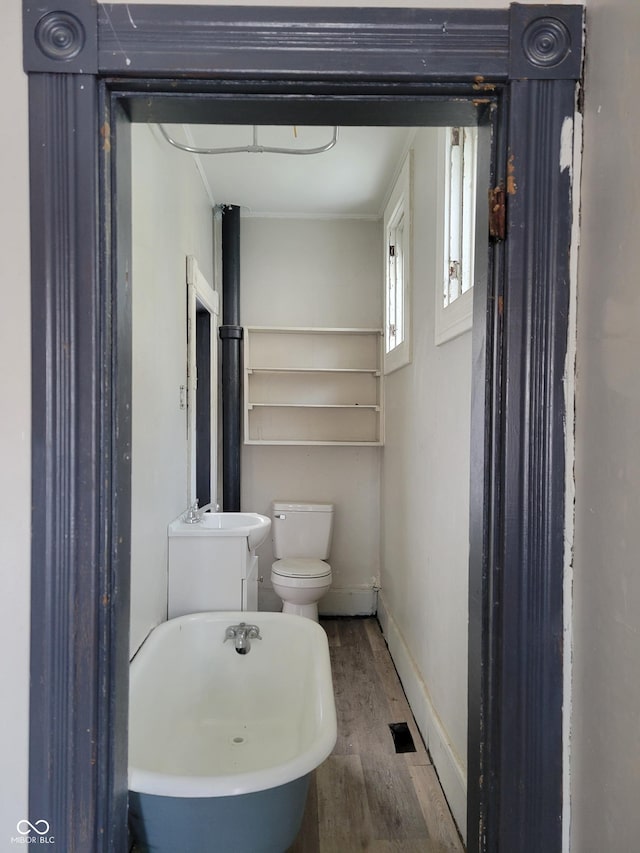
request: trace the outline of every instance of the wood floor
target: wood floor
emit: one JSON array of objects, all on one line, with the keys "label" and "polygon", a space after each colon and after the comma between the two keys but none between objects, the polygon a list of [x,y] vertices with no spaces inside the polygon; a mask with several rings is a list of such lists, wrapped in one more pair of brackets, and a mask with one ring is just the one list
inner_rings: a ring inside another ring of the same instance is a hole
[{"label": "wood floor", "polygon": [[[376,853],[447,853],[464,850],[429,757],[414,721],[376,619],[372,617],[363,619],[321,619],[329,639],[338,723],[338,739],[333,754],[313,773],[301,832],[288,853],[351,853],[357,851]],[[401,722],[408,724],[417,752],[397,753],[388,724]]]}]

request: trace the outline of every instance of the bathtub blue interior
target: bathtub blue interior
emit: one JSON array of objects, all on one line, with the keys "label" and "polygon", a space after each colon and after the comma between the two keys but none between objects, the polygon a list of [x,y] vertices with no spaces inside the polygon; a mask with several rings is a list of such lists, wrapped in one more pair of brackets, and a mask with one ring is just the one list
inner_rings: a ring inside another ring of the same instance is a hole
[{"label": "bathtub blue interior", "polygon": [[129,791],[129,816],[131,832],[141,853],[241,853],[284,853],[293,842],[302,822],[310,776],[309,774],[285,784],[266,790],[235,796],[194,798],[160,796]]}]

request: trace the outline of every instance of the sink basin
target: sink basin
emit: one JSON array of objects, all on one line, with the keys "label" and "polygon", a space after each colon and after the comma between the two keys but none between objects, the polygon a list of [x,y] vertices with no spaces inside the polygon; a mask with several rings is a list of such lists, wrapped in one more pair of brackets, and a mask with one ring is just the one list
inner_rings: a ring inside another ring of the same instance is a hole
[{"label": "sink basin", "polygon": [[248,541],[248,548],[253,551],[264,541],[268,534],[271,526],[271,519],[257,513],[241,512],[204,512],[201,516],[201,520],[196,523],[187,523],[182,516],[174,521],[169,526],[169,536],[219,536],[246,537]]}]

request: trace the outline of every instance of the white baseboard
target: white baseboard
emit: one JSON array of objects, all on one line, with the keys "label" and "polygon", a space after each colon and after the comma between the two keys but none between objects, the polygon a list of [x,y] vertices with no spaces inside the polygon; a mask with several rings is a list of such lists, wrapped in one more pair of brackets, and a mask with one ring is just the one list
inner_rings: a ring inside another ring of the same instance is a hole
[{"label": "white baseboard", "polygon": [[319,615],[332,616],[357,616],[372,615],[376,613],[378,590],[370,588],[332,588],[323,596],[318,605]]},{"label": "white baseboard", "polygon": [[381,592],[378,597],[378,607],[377,614],[384,635],[417,724],[428,748],[450,808],[459,830],[466,843],[467,779],[467,774],[451,744],[444,726],[433,705],[427,688],[408,647],[400,631],[385,605],[384,596]]},{"label": "white baseboard", "polygon": [[[377,590],[370,588],[358,588],[336,589],[331,588],[318,604],[318,608],[320,616],[356,616],[375,615],[377,608]],[[259,589],[259,611],[282,611],[282,601],[272,589],[265,584]]]}]

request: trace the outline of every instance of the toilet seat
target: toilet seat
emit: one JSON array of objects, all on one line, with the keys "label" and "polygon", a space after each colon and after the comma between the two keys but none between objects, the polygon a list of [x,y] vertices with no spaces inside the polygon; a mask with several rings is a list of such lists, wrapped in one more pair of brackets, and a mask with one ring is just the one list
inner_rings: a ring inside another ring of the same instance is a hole
[{"label": "toilet seat", "polygon": [[272,574],[277,576],[286,578],[315,579],[326,578],[331,575],[331,566],[326,562],[316,558],[283,558],[272,564]]}]

